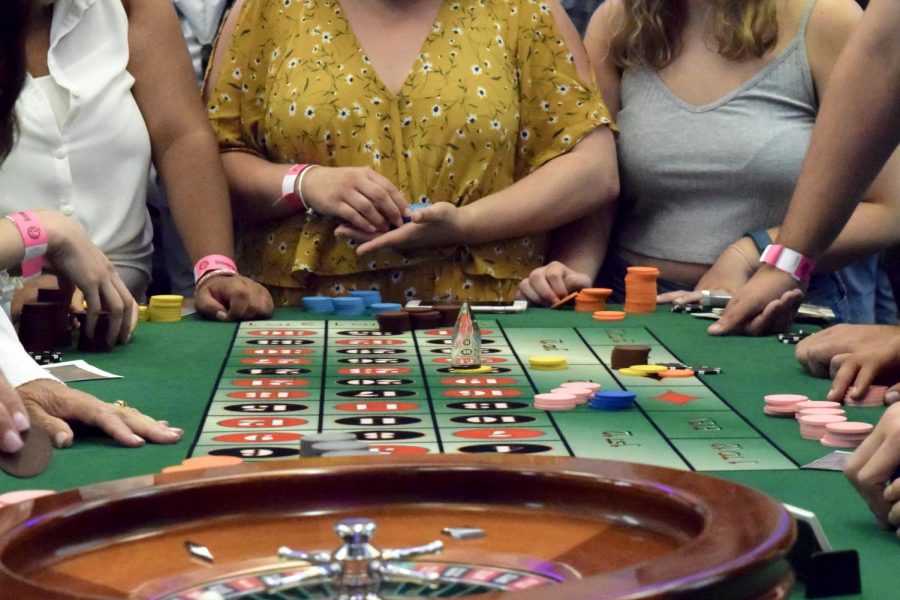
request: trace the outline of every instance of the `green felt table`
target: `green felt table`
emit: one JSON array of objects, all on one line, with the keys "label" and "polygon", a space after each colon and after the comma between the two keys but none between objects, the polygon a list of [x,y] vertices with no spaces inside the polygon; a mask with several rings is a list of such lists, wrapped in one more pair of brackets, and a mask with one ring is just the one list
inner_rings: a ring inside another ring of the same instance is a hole
[{"label": "green felt table", "polygon": [[[236,333],[236,324],[208,322],[189,316],[177,324],[141,323],[131,344],[107,354],[85,355],[66,353],[66,359],[81,358],[124,378],[71,384],[106,400],[124,399],[139,410],[184,428],[187,434],[180,443],[170,446],[149,445],[138,449],[123,449],[93,431],[79,431],[75,446],[56,453],[49,470],[34,479],[19,480],[0,474],[0,492],[22,489],[62,490],[102,481],[150,473],[181,462],[190,451]],[[709,322],[662,309],[651,315],[630,315],[624,322],[604,324],[593,321],[589,314],[531,308],[527,313],[493,316],[506,328],[645,327],[675,355],[688,364],[721,366],[723,374],[703,377],[704,382],[797,465],[803,465],[828,453],[819,443],[802,439],[793,420],[767,417],[762,412],[762,396],[768,393],[797,393],[821,400],[829,388],[829,381],[808,377],[793,357],[793,345],[781,344],[775,338],[709,337],[704,331]],[[857,597],[881,600],[896,597],[900,579],[898,539],[892,534],[879,529],[867,509],[840,472],[788,469],[707,472],[764,491],[779,500],[816,512],[835,549],[856,549],[860,556],[864,593]],[[850,419],[876,422],[881,409],[850,409]],[[279,320],[317,319],[313,315],[285,308],[276,315]],[[803,597],[799,586],[793,595]]]}]

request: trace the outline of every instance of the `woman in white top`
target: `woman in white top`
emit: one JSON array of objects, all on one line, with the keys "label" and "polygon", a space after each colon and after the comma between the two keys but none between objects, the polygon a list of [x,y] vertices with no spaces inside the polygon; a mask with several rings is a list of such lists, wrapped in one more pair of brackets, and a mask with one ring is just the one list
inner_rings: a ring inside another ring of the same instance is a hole
[{"label": "woman in white top", "polygon": [[[114,264],[134,296],[142,297],[149,283],[152,233],[145,203],[147,176],[151,158],[162,176],[189,254],[195,262],[206,256],[233,254],[230,204],[215,141],[206,122],[174,8],[170,2],[133,2],[129,0],[44,0],[27,37],[28,78],[16,107],[19,123],[19,139],[0,175],[0,213],[27,208],[52,208],[78,221]],[[206,316],[222,319],[253,318],[271,313],[271,298],[260,285],[232,273],[206,279],[196,298],[197,309]]]},{"label": "woman in white top", "polygon": [[[88,394],[67,387],[35,363],[21,345],[6,314],[0,310],[0,452],[17,452],[23,444],[20,434],[36,423],[49,433],[55,445],[62,447],[72,444],[73,432],[65,420],[78,420],[101,428],[125,446],[140,446],[146,441],[174,444],[184,433],[127,407],[103,402]],[[45,261],[58,273],[64,276],[92,297],[99,288],[106,287],[120,296],[122,303],[130,305],[133,300],[107,258],[88,238],[75,222],[55,211],[30,211],[22,229],[16,223],[17,214],[0,220],[0,270],[23,264],[23,270],[39,271],[43,266],[32,261]],[[25,77],[24,41],[23,36],[32,7],[31,0],[7,0],[4,5],[4,17],[0,22],[0,163],[14,144],[15,119],[13,106]],[[116,337],[130,331],[130,326],[111,332]],[[24,257],[31,262],[29,269],[25,269]]]}]

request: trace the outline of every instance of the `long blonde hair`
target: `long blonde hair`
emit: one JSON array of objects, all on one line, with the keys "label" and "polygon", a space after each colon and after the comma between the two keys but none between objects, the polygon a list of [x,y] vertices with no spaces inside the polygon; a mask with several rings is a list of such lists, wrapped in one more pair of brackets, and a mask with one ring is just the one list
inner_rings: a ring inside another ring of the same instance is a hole
[{"label": "long blonde hair", "polygon": [[[624,15],[613,34],[610,49],[612,58],[620,68],[636,67],[663,68],[671,62],[679,51],[679,40],[687,18],[684,2],[677,0],[622,0]],[[711,34],[721,56],[735,60],[762,56],[776,44],[778,32],[776,0],[708,0],[715,5],[715,20]]]}]

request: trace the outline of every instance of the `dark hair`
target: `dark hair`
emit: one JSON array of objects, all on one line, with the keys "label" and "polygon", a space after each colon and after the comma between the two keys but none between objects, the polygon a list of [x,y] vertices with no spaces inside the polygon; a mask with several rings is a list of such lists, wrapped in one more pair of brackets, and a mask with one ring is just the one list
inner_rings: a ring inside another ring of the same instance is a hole
[{"label": "dark hair", "polygon": [[15,104],[24,82],[26,73],[25,42],[34,0],[4,0],[2,9],[3,15],[0,19],[0,161],[6,157],[12,148],[16,126],[14,110]]}]

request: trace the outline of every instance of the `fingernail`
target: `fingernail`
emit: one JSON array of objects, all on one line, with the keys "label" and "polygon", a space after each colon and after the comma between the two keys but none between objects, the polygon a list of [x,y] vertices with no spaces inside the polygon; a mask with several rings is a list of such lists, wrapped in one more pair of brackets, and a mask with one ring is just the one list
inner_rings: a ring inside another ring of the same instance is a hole
[{"label": "fingernail", "polygon": [[227,320],[227,313],[223,311],[218,311],[215,316],[216,320],[222,321]]},{"label": "fingernail", "polygon": [[13,421],[19,431],[24,431],[30,428],[30,424],[29,419],[24,413],[20,412],[15,412],[12,416]]},{"label": "fingernail", "polygon": [[849,394],[852,398],[856,398],[857,394],[857,388],[854,386],[849,389]]},{"label": "fingernail", "polygon": [[54,437],[55,446],[58,448],[62,448],[66,446],[68,442],[68,435],[63,431],[57,433]]},{"label": "fingernail", "polygon": [[142,445],[146,442],[145,441],[144,439],[137,435],[132,435],[132,442],[137,445]]},{"label": "fingernail", "polygon": [[23,442],[17,432],[9,430],[4,435],[2,441],[0,444],[0,448],[6,452],[12,453],[17,451],[22,448]]},{"label": "fingernail", "polygon": [[900,392],[896,391],[889,391],[885,396],[885,402],[888,404],[892,404],[900,400]]},{"label": "fingernail", "polygon": [[833,388],[829,390],[826,396],[826,400],[831,400],[831,399],[834,395],[834,390]]}]

